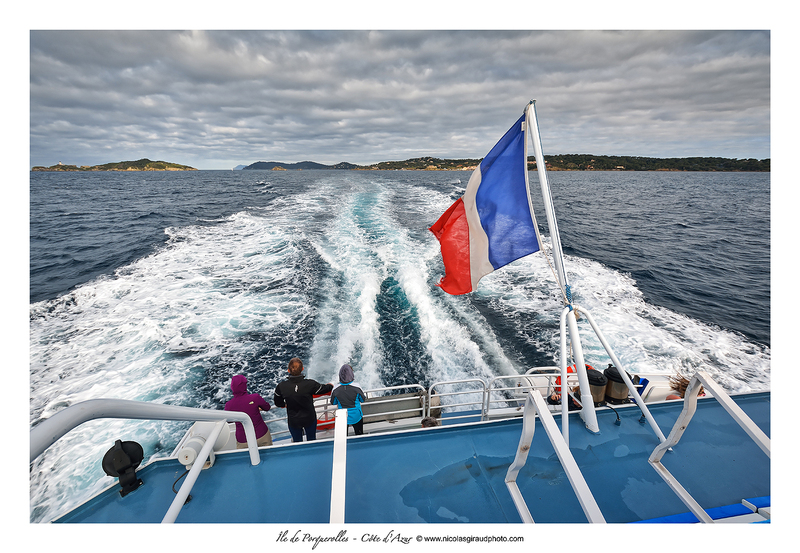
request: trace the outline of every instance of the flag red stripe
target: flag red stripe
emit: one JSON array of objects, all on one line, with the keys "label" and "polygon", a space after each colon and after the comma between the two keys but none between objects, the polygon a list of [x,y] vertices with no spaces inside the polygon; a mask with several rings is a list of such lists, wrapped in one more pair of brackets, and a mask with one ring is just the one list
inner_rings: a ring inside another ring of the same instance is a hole
[{"label": "flag red stripe", "polygon": [[455,295],[472,292],[469,229],[463,199],[458,199],[439,219],[429,230],[436,236],[440,243],[445,270],[445,275],[438,284],[445,292]]}]

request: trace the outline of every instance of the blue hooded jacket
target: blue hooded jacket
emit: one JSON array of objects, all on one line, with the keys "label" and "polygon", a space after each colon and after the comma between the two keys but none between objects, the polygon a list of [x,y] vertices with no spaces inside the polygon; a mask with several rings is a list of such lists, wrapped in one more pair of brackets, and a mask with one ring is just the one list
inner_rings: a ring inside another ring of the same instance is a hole
[{"label": "blue hooded jacket", "polygon": [[361,404],[365,399],[365,395],[362,389],[353,383],[354,374],[351,366],[346,364],[342,366],[339,372],[339,376],[340,384],[331,391],[331,403],[339,407],[348,409],[347,424],[350,425],[357,423],[363,418],[363,413],[361,408]]}]

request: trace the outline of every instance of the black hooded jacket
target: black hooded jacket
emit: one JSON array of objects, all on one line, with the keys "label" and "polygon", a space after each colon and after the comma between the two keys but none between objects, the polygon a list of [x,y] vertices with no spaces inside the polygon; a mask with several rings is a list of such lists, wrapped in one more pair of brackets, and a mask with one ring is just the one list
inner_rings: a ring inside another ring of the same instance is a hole
[{"label": "black hooded jacket", "polygon": [[313,402],[313,395],[322,395],[332,392],[333,386],[329,384],[322,384],[310,379],[306,379],[303,374],[296,376],[290,376],[276,387],[274,394],[275,406],[287,409],[287,425],[297,428],[308,426],[315,422],[317,418]]}]

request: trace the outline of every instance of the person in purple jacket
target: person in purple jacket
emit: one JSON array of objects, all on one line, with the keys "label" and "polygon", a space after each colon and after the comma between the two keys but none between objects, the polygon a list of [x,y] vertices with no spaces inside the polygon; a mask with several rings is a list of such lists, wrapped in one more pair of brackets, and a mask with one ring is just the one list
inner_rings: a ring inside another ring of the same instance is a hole
[{"label": "person in purple jacket", "polygon": [[[247,394],[247,378],[243,375],[234,375],[231,381],[231,387],[234,397],[225,404],[225,410],[243,412],[249,415],[253,423],[258,447],[272,445],[272,438],[268,427],[262,418],[260,412],[270,410],[270,405],[257,393]],[[236,421],[236,431],[237,449],[247,448],[246,438],[243,425]]]}]

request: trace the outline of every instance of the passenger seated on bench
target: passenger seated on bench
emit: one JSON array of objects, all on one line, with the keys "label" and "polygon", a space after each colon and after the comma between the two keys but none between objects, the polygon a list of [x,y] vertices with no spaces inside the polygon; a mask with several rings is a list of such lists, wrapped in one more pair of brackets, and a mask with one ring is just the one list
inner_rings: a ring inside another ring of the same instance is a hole
[{"label": "passenger seated on bench", "polygon": [[426,417],[421,420],[421,424],[423,428],[434,427],[439,425],[438,421],[433,417]]},{"label": "passenger seated on bench", "polygon": [[[680,373],[669,377],[670,386],[674,393],[669,394],[665,399],[669,400],[684,399],[685,393],[690,381],[690,379]],[[705,394],[702,385],[699,392],[699,396],[704,396]]]},{"label": "passenger seated on bench", "polygon": [[[555,391],[547,398],[547,402],[552,405],[559,405],[561,402],[561,394]],[[568,409],[569,411],[576,410],[580,410],[582,407],[571,397],[569,397]],[[572,390],[574,396],[580,397],[580,391],[579,386],[575,386]]]}]

